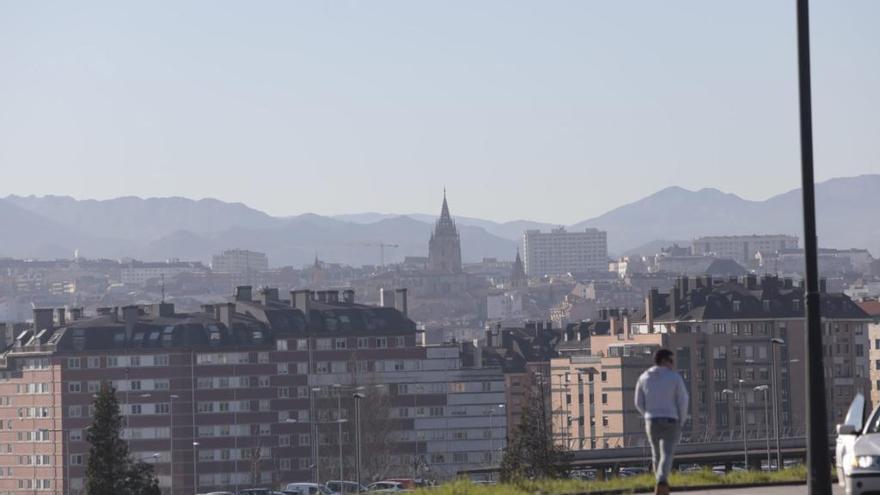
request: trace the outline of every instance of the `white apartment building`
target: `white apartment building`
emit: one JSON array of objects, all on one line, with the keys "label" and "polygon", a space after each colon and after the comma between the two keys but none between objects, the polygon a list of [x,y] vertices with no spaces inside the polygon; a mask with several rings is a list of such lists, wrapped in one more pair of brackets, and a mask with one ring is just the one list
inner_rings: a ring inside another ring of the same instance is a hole
[{"label": "white apartment building", "polygon": [[797,249],[799,240],[797,236],[781,235],[735,235],[733,236],[706,236],[697,238],[692,241],[692,254],[697,255],[712,255],[719,258],[728,258],[747,265],[753,264],[757,252],[774,252],[789,249]]},{"label": "white apartment building", "polygon": [[231,249],[223,251],[219,254],[212,256],[211,268],[216,273],[227,273],[244,274],[258,272],[263,272],[268,270],[268,259],[265,253],[241,249]]},{"label": "white apartment building", "polygon": [[538,230],[526,230],[523,235],[523,260],[526,273],[530,276],[536,276],[594,271],[608,271],[607,240],[607,233],[590,227],[582,232],[567,232],[562,226],[544,234]]},{"label": "white apartment building", "polygon": [[207,272],[207,267],[198,262],[183,262],[170,260],[163,262],[147,262],[133,261],[122,265],[120,272],[120,280],[124,285],[144,286],[151,280],[159,280],[163,278],[169,280],[183,273],[202,273]]}]

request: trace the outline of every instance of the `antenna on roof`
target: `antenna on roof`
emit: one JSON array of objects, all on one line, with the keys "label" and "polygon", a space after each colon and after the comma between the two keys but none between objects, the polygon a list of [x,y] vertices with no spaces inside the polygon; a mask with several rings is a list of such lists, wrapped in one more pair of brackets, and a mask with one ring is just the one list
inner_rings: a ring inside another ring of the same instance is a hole
[{"label": "antenna on roof", "polygon": [[165,302],[165,276],[163,272],[161,275],[161,303],[164,304]]}]

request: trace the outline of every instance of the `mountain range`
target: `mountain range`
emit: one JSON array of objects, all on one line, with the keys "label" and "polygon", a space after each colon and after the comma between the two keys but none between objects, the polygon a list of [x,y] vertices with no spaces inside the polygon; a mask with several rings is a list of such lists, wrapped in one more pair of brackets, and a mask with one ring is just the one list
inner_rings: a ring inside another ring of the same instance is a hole
[{"label": "mountain range", "polygon": [[[123,197],[109,200],[79,200],[64,196],[10,196],[0,199],[0,256],[39,258],[70,257],[76,249],[85,257],[131,257],[154,260],[172,258],[208,261],[212,254],[226,248],[238,247],[266,252],[273,266],[304,265],[317,256],[326,261],[358,265],[379,263],[379,243],[395,244],[399,247],[385,249],[386,262],[400,260],[405,256],[425,256],[435,214],[408,214],[358,213],[328,217],[309,213],[287,217],[275,217],[242,204],[209,199]],[[613,209],[597,217],[568,226],[569,231],[596,228],[607,231],[609,252],[617,254],[655,252],[658,246],[703,235],[772,233],[801,235],[802,225],[800,189],[793,190],[757,202],[715,189],[690,190],[670,186],[637,201]],[[880,197],[880,174],[827,180],[816,185],[817,217],[820,246],[827,247],[863,247],[880,256],[880,226],[870,208],[873,198]],[[524,229],[546,230],[556,225],[525,220],[502,222],[459,216],[450,205],[461,235],[464,261],[476,261],[486,256],[512,260]]]}]

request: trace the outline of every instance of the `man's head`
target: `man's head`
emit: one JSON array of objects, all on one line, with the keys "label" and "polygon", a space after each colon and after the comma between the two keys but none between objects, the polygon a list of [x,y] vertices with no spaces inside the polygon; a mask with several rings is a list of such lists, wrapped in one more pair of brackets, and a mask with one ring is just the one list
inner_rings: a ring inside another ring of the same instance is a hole
[{"label": "man's head", "polygon": [[655,352],[654,359],[654,363],[658,366],[666,367],[672,369],[674,365],[673,352],[668,349],[662,348]]}]

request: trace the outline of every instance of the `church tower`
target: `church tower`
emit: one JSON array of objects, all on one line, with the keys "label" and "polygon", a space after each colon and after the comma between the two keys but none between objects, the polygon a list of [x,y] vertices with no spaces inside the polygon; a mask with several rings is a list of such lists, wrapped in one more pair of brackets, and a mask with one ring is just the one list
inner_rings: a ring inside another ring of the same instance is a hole
[{"label": "church tower", "polygon": [[524,288],[528,286],[528,278],[525,272],[523,263],[520,256],[519,250],[518,249],[512,269],[510,277],[510,284],[511,288]]},{"label": "church tower", "polygon": [[442,273],[462,273],[460,238],[455,225],[450,215],[446,197],[445,188],[440,218],[437,221],[429,242],[429,248],[427,268],[429,272]]}]

